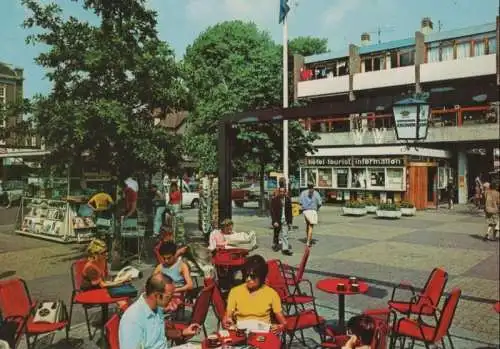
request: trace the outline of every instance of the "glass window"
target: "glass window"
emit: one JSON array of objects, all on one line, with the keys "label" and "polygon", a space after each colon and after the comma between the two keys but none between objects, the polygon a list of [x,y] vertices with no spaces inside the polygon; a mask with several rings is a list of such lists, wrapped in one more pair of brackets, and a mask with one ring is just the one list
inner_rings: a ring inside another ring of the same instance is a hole
[{"label": "glass window", "polygon": [[334,169],[335,174],[337,183],[336,182],[336,187],[341,188],[347,188],[348,186],[348,178],[349,170],[346,168],[337,168],[339,169]]},{"label": "glass window", "polygon": [[315,187],[317,187],[317,179],[318,169],[316,168],[305,168],[304,171],[305,172],[301,179],[301,181],[303,181],[305,185],[302,187],[306,187],[311,184]]},{"label": "glass window", "polygon": [[494,36],[493,38],[489,38],[488,43],[488,53],[491,54],[495,54],[496,52],[496,39]]},{"label": "glass window", "polygon": [[439,47],[432,47],[434,48],[429,48],[427,52],[427,61],[428,63],[435,62],[439,62]]},{"label": "glass window", "polygon": [[365,69],[364,70],[365,72],[369,72],[373,70],[372,62],[372,58],[369,58],[364,60],[364,65]]},{"label": "glass window", "polygon": [[441,61],[444,61],[453,60],[453,46],[449,45],[441,48]]},{"label": "glass window", "polygon": [[485,45],[484,41],[476,41],[474,47],[474,56],[480,56],[485,54]]},{"label": "glass window", "polygon": [[333,187],[332,178],[333,178],[332,173],[332,168],[320,168],[322,169],[318,169],[318,187],[325,187],[329,188]]},{"label": "glass window", "polygon": [[387,180],[386,188],[390,190],[399,190],[403,191],[404,189],[404,169],[402,168],[388,168],[387,171],[387,176],[386,180]]},{"label": "glass window", "polygon": [[367,187],[366,174],[366,169],[364,168],[352,168],[351,171],[351,188],[365,188]]},{"label": "glass window", "polygon": [[465,58],[470,56],[470,44],[469,42],[465,42],[457,45],[457,59]]},{"label": "glass window", "polygon": [[399,66],[402,67],[407,66],[414,65],[415,61],[415,53],[412,49],[412,51],[401,53],[400,54],[400,62]]},{"label": "glass window", "polygon": [[373,169],[369,169],[369,187],[372,188],[384,188],[385,186],[386,179],[385,178],[385,169],[383,168],[371,168]]}]

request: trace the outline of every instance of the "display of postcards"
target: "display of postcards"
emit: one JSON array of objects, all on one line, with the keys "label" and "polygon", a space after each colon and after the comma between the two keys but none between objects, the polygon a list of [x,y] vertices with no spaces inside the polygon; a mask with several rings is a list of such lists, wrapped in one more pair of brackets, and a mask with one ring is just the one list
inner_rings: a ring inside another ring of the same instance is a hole
[{"label": "display of postcards", "polygon": [[31,224],[31,219],[29,218],[24,218],[23,223],[21,229],[21,230],[26,231],[28,231]]},{"label": "display of postcards", "polygon": [[91,217],[84,217],[84,223],[86,227],[95,227],[95,224]]},{"label": "display of postcards", "polygon": [[36,209],[32,207],[31,207],[28,212],[27,216],[35,216],[36,214]]},{"label": "display of postcards", "polygon": [[42,223],[42,230],[44,234],[51,234],[54,222],[49,220],[47,220]]},{"label": "display of postcards", "polygon": [[40,208],[38,214],[41,217],[47,217],[48,213],[49,213],[49,209],[45,208]]}]

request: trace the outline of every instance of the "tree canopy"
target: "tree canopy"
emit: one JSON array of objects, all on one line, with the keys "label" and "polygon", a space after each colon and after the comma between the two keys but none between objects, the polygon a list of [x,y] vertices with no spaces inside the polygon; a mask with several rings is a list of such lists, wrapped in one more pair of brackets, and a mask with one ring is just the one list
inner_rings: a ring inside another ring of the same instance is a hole
[{"label": "tree canopy", "polygon": [[47,96],[38,95],[32,101],[31,109],[33,120],[56,162],[79,163],[83,157],[92,160],[102,169],[107,169],[119,176],[129,175],[133,171],[156,169],[166,162],[175,163],[174,156],[175,138],[164,129],[154,126],[153,112],[166,112],[183,108],[187,100],[179,66],[175,62],[173,49],[158,39],[156,28],[156,13],[145,8],[145,0],[81,0],[82,6],[96,15],[100,24],[95,25],[64,14],[61,8],[55,4],[44,5],[35,0],[23,0],[23,4],[31,13],[24,23],[24,27],[36,29],[35,33],[26,38],[28,43],[45,45],[48,49],[36,58],[36,62],[47,71],[47,76],[54,86]]},{"label": "tree canopy", "polygon": [[329,51],[327,46],[329,41],[325,38],[319,38],[308,36],[301,36],[293,39],[289,41],[288,46],[289,52],[292,54],[299,54],[303,56],[308,56],[316,54],[320,54],[325,53]]},{"label": "tree canopy", "polygon": [[[201,33],[187,49],[183,64],[186,71],[186,81],[193,100],[193,105],[184,142],[189,155],[197,160],[203,171],[217,171],[217,128],[220,118],[230,113],[282,105],[282,53],[281,46],[275,43],[267,32],[259,30],[255,24],[238,21],[228,21],[216,25]],[[235,157],[239,157],[241,163],[248,165],[254,164],[265,165],[270,164],[279,167],[282,150],[282,124],[241,125],[238,130],[238,143],[235,149]],[[296,162],[312,149],[312,142],[316,137],[304,131],[300,124],[293,121],[290,125],[289,140],[291,162]],[[308,43],[309,38],[298,38],[293,45],[294,53],[303,53],[303,50],[327,50],[323,39],[312,39],[312,44]]]}]

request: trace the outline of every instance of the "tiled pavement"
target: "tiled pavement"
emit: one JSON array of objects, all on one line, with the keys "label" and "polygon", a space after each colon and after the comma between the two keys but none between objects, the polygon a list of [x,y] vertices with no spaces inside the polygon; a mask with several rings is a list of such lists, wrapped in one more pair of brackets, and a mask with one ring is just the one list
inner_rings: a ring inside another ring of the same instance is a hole
[{"label": "tiled pavement", "polygon": [[[382,307],[386,304],[393,285],[402,280],[410,280],[414,285],[423,286],[431,269],[436,266],[444,266],[450,275],[447,288],[460,287],[463,291],[452,330],[456,348],[494,348],[498,346],[499,316],[492,311],[492,303],[499,299],[499,261],[498,242],[484,242],[477,238],[484,230],[484,218],[465,214],[450,213],[444,210],[419,212],[417,216],[394,221],[379,220],[371,216],[357,218],[342,216],[337,208],[325,207],[320,213],[320,224],[315,230],[316,242],[308,265],[306,277],[314,283],[321,278],[334,275],[355,275],[369,282],[371,290],[366,294],[346,298],[347,311],[354,314],[364,309]],[[58,297],[69,299],[69,262],[81,254],[81,247],[61,245],[0,233],[0,274],[14,272],[28,280],[29,287],[38,299],[47,299]],[[235,215],[236,230],[255,230],[258,234],[259,248],[257,252],[268,258],[280,258],[295,266],[300,262],[304,225],[301,217],[295,221],[298,226],[292,233],[292,242],[295,253],[293,257],[285,257],[270,250],[272,232],[269,228],[269,219],[256,217],[246,210]],[[337,319],[337,297],[316,290],[320,311],[327,319]],[[62,342],[50,348],[92,348],[96,345],[86,340],[73,342],[69,345]],[[71,337],[77,339],[86,338],[86,329],[81,326],[74,326]],[[187,222],[195,221],[195,213],[187,211]],[[83,315],[77,312],[74,323],[81,323]],[[309,337],[317,339],[317,334],[309,333]]]}]

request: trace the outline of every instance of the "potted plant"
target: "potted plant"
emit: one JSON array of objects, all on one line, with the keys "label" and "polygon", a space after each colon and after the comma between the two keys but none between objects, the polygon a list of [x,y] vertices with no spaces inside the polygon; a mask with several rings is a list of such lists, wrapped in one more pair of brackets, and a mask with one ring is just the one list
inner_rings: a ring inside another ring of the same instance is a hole
[{"label": "potted plant", "polygon": [[360,216],[366,215],[367,212],[365,204],[363,202],[353,201],[348,201],[350,202],[346,202],[345,206],[343,208],[343,214],[345,215]]},{"label": "potted plant", "polygon": [[376,213],[377,207],[378,204],[376,200],[372,198],[369,198],[364,201],[366,207],[367,213]]},{"label": "potted plant", "polygon": [[400,207],[402,215],[403,216],[413,216],[416,214],[416,210],[415,205],[408,201],[403,201],[402,203],[401,201]]},{"label": "potted plant", "polygon": [[400,208],[400,207],[394,204],[390,203],[383,203],[378,206],[376,213],[377,217],[382,218],[384,218],[399,219],[402,215]]}]

